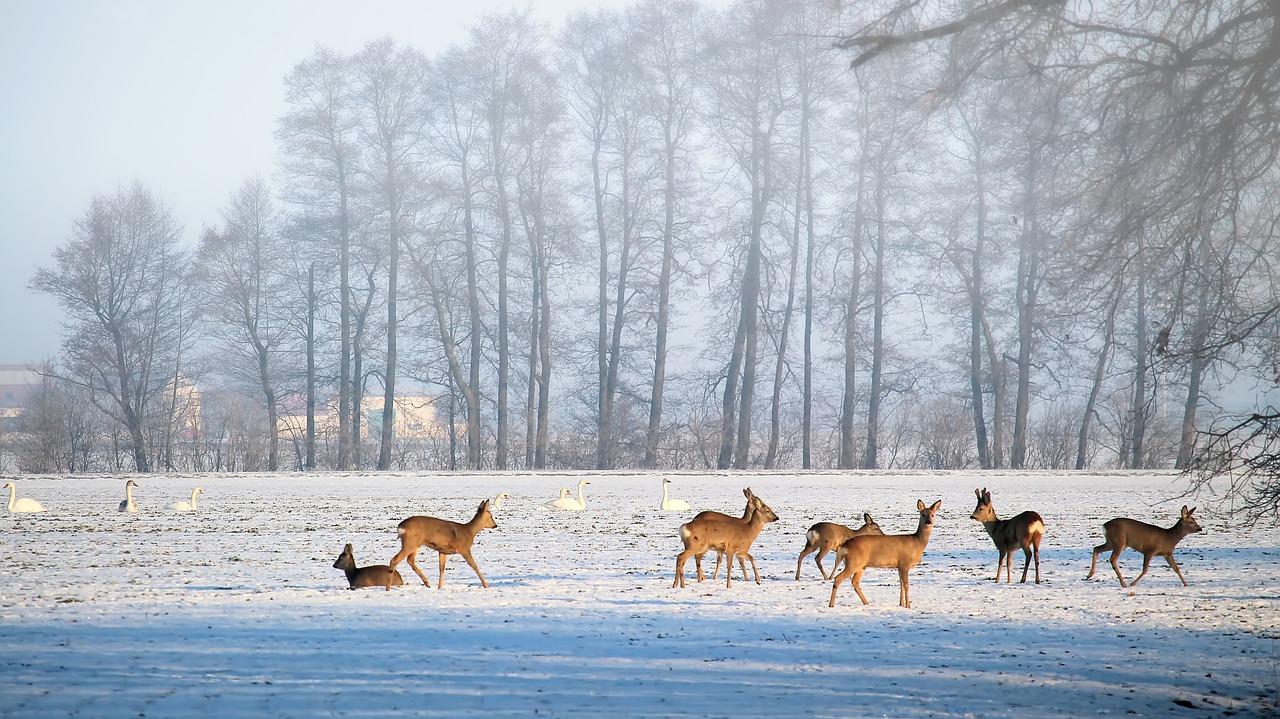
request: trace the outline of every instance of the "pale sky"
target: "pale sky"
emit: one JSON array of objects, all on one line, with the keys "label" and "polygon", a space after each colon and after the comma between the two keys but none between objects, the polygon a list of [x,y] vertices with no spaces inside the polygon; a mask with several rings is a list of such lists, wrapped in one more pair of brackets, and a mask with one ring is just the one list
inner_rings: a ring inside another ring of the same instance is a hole
[{"label": "pale sky", "polygon": [[[0,309],[0,364],[32,362],[59,354],[61,312],[52,300],[27,289],[37,266],[52,266],[52,251],[69,237],[73,221],[82,216],[92,198],[138,180],[170,204],[190,244],[205,225],[220,224],[219,211],[232,191],[252,174],[273,172],[276,149],[273,131],[283,108],[282,78],[320,44],[348,54],[385,34],[432,55],[465,38],[466,27],[484,13],[527,5],[509,0],[178,0],[0,0]],[[628,5],[626,0],[531,0],[536,16],[557,26],[570,9]]]}]

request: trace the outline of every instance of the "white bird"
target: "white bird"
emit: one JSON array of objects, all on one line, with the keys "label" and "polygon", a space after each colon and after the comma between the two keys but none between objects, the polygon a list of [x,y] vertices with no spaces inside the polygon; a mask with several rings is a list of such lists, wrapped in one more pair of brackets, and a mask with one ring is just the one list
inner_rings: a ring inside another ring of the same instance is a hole
[{"label": "white bird", "polygon": [[131,479],[126,482],[126,499],[121,501],[118,506],[118,512],[137,513],[139,510],[133,498],[132,489],[138,486],[134,480]]},{"label": "white bird", "polygon": [[660,509],[667,511],[684,511],[692,509],[687,501],[679,499],[669,498],[668,493],[667,485],[671,483],[669,479],[664,477],[662,487],[663,491]]},{"label": "white bird", "polygon": [[19,513],[42,512],[47,511],[46,508],[37,501],[29,498],[16,499],[16,485],[12,481],[3,486],[10,490],[10,496],[8,504],[8,511],[12,513]]},{"label": "white bird", "polygon": [[197,487],[192,492],[190,502],[186,502],[180,501],[170,504],[169,507],[173,511],[182,513],[193,512],[197,510],[197,496],[203,493],[202,489]]},{"label": "white bird", "polygon": [[502,500],[509,500],[510,498],[508,494],[503,492],[495,496],[490,505],[490,509],[493,510],[500,509]]},{"label": "white bird", "polygon": [[579,481],[577,488],[578,494],[577,499],[564,495],[567,490],[563,490],[561,497],[544,505],[548,508],[569,511],[583,511],[586,507],[585,497],[583,494],[583,486],[591,483],[584,479]]}]

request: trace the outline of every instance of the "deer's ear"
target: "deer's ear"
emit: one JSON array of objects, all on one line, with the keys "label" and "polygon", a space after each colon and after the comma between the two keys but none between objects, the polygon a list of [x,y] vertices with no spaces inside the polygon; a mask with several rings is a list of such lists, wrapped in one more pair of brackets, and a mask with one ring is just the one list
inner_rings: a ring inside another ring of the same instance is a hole
[{"label": "deer's ear", "polygon": [[917,499],[917,510],[920,511],[924,511],[925,507],[925,505],[922,500]]},{"label": "deer's ear", "polygon": [[863,519],[864,517],[864,522],[867,524],[872,524],[873,522],[872,518],[870,514],[864,512]]},{"label": "deer's ear", "polygon": [[938,499],[930,508],[931,512],[937,511],[940,507],[943,501],[939,500]]},{"label": "deer's ear", "polygon": [[983,490],[975,488],[975,494],[979,500],[981,500],[983,495]]}]

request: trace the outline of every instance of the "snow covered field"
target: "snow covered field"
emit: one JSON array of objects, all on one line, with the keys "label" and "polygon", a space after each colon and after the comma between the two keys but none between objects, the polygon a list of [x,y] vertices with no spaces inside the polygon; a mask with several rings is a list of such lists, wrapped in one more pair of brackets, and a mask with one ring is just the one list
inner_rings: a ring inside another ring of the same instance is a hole
[{"label": "snow covered field", "polygon": [[[1276,716],[1280,681],[1280,529],[1246,529],[1200,502],[1201,533],[1184,538],[1176,555],[1190,586],[1186,588],[1160,559],[1133,592],[1120,587],[1104,557],[1095,580],[1083,581],[1104,520],[1123,515],[1169,527],[1182,503],[1174,474],[887,473],[672,474],[671,493],[701,508],[740,513],[748,485],[781,516],[765,529],[753,549],[765,582],[695,582],[690,562],[689,588],[672,590],[677,526],[693,514],[658,511],[658,474],[157,476],[138,478],[140,515],[118,514],[125,478],[31,477],[18,479],[19,495],[41,500],[48,514],[0,516],[0,717],[371,716],[823,716],[827,717]],[[826,606],[830,588],[807,557],[800,583],[793,578],[805,528],[824,519],[857,526],[867,510],[889,534],[915,531],[915,499],[944,502],[923,563],[911,573],[912,610],[898,608],[896,571],[869,569],[862,586],[872,604],[864,608],[846,583],[833,610]],[[330,567],[347,541],[361,564],[386,563],[398,548],[395,524],[414,513],[467,521],[480,500],[501,491],[513,497],[495,515],[500,528],[479,535],[474,554],[492,587],[486,591],[460,557],[451,559],[443,591],[435,589],[435,553],[424,549],[419,563],[433,583],[428,591],[404,564],[402,589],[348,591],[342,572]],[[996,550],[972,513],[978,486],[990,487],[1002,518],[1036,508],[1048,524],[1042,551],[1043,585],[994,584]],[[582,477],[591,480],[585,512],[551,512],[539,506]],[[196,515],[181,515],[164,509],[199,485],[205,491]],[[1128,579],[1138,575],[1142,556],[1129,550],[1120,562]]]}]

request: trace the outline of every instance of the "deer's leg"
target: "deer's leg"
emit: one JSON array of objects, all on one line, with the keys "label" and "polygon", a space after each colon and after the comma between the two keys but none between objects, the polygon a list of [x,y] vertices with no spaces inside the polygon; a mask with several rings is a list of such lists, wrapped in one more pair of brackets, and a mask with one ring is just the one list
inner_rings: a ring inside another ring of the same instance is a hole
[{"label": "deer's leg", "polygon": [[673,584],[673,588],[682,588],[685,586],[684,577],[684,567],[691,552],[687,548],[677,555],[676,562],[676,573],[675,580]]},{"label": "deer's leg", "polygon": [[[804,558],[816,550],[817,548],[806,543],[806,545],[798,557],[795,579],[799,582],[802,564]],[[823,573],[824,579],[826,578],[824,571]],[[820,561],[819,566],[821,567]]]},{"label": "deer's leg", "polygon": [[[732,548],[726,548],[724,555],[721,556],[727,555],[727,574],[726,588],[731,588],[732,576],[733,572],[732,570],[735,553],[736,550]],[[719,562],[718,560],[717,566],[719,566]]]},{"label": "deer's leg", "polygon": [[443,580],[447,562],[448,556],[445,552],[438,552],[439,566],[439,578],[437,586],[438,590],[443,588]]},{"label": "deer's leg", "polygon": [[1124,550],[1123,546],[1116,546],[1116,548],[1111,550],[1111,568],[1116,570],[1116,577],[1120,577],[1120,586],[1123,587],[1129,586],[1124,580],[1124,574],[1120,574],[1120,555]]},{"label": "deer's leg", "polygon": [[830,551],[829,547],[824,545],[819,548],[818,554],[815,557],[815,561],[824,579],[832,579],[837,568],[834,565],[832,571],[828,572],[823,565],[822,560]]},{"label": "deer's leg", "polygon": [[1022,550],[1024,554],[1024,567],[1020,583],[1024,583],[1026,582],[1031,560],[1032,560],[1032,543],[1028,540],[1024,540],[1022,547]]},{"label": "deer's leg", "polygon": [[1150,562],[1153,555],[1143,553],[1144,558],[1142,570],[1138,577],[1131,581],[1128,586],[1132,587],[1135,586],[1148,571]]},{"label": "deer's leg", "polygon": [[1032,542],[1032,546],[1034,554],[1034,558],[1036,574],[1036,582],[1037,584],[1041,583],[1039,551],[1041,536],[1037,535]]},{"label": "deer's leg", "polygon": [[859,597],[864,605],[869,605],[869,601],[867,600],[860,587],[860,581],[866,568],[864,568],[854,573],[851,579],[851,583]]},{"label": "deer's leg", "polygon": [[385,588],[388,592],[392,584],[392,578],[395,574],[395,566],[406,557],[409,556],[410,552],[407,547],[404,546],[402,541],[401,550],[392,558],[385,581]]},{"label": "deer's leg", "polygon": [[1115,555],[1109,539],[1104,544],[1096,546],[1093,550],[1090,572],[1086,577],[1086,580],[1092,578],[1096,571],[1096,562],[1099,554],[1108,551],[1113,551],[1113,556]]},{"label": "deer's leg", "polygon": [[911,608],[909,597],[909,568],[899,568],[900,584],[900,606],[907,608]]},{"label": "deer's leg", "polygon": [[1118,559],[1124,548],[1118,546],[1112,550],[1110,562],[1120,582],[1122,587],[1128,586],[1121,573],[1121,571],[1118,565]]},{"label": "deer's leg", "polygon": [[425,575],[420,569],[416,563],[416,558],[417,550],[414,550],[407,555],[407,562],[414,571],[421,579],[426,587],[430,587],[429,581]]},{"label": "deer's leg", "polygon": [[[476,574],[484,588],[488,588],[489,586],[477,564],[473,558],[470,551],[459,553]],[[442,555],[442,567],[444,560],[444,555]]]},{"label": "deer's leg", "polygon": [[852,568],[846,560],[845,569],[836,575],[836,570],[839,566],[833,567],[832,574],[835,575],[830,598],[829,607],[834,607],[838,588],[842,582],[846,580],[853,573]]},{"label": "deer's leg", "polygon": [[750,560],[757,584],[761,583],[760,578],[756,564],[752,555],[744,551],[742,554],[738,555],[739,563],[742,570],[743,580],[747,582],[748,578],[744,560],[744,557]]},{"label": "deer's leg", "polygon": [[705,553],[703,553],[694,555],[696,568],[697,580],[698,582],[704,581],[705,577],[702,567],[702,560]]},{"label": "deer's leg", "polygon": [[1164,556],[1170,567],[1174,570],[1177,575],[1182,582],[1184,586],[1189,586],[1182,574],[1179,567],[1173,557],[1171,552],[1170,554]]}]

